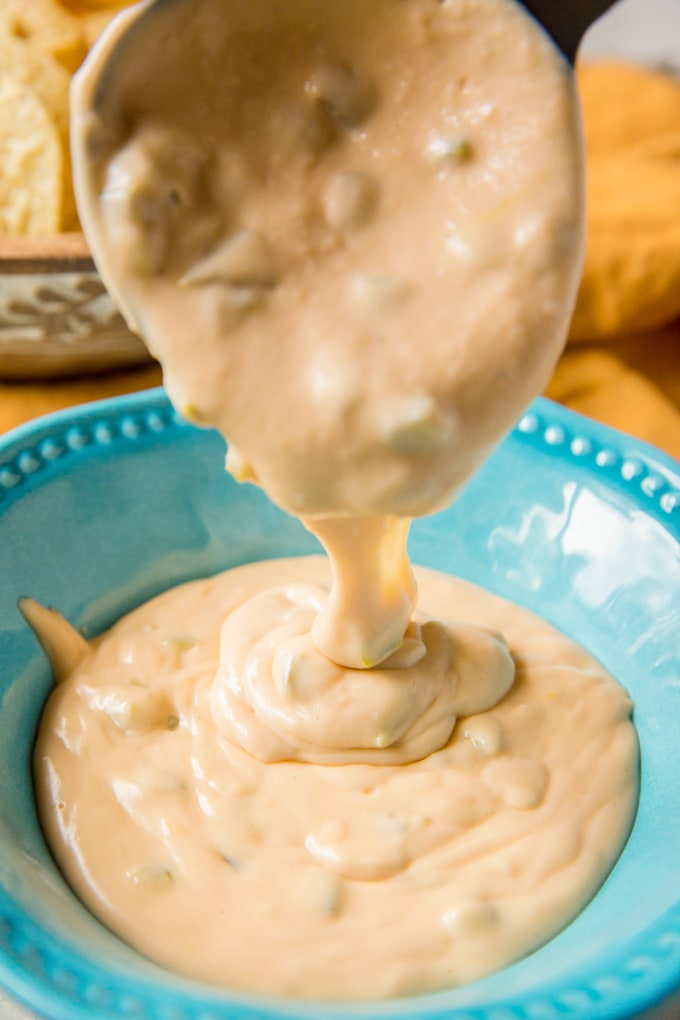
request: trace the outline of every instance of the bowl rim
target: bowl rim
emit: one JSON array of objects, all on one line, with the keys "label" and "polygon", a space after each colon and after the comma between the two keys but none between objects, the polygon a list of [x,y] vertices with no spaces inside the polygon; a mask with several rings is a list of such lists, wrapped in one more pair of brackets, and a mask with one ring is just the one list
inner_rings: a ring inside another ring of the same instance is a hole
[{"label": "bowl rim", "polygon": [[72,272],[96,273],[97,271],[84,234],[77,232],[49,235],[0,235],[0,273],[7,275],[51,274],[55,273]]},{"label": "bowl rim", "polygon": [[[208,1019],[268,1020],[319,1017],[358,1020],[382,1017],[404,1020],[445,1019],[474,1020],[584,1020],[584,994],[595,989],[587,1007],[588,1020],[630,1020],[680,990],[680,899],[628,944],[626,957],[608,959],[605,971],[599,963],[583,970],[571,988],[560,982],[559,991],[548,984],[536,990],[530,1003],[525,995],[510,995],[504,1005],[443,1007],[439,993],[386,1003],[319,1003],[265,998],[238,993],[224,993],[188,982],[197,1013],[185,1011],[177,991],[130,978],[121,992],[112,990],[105,970],[70,949],[55,952],[54,939],[1,887],[0,892],[0,985],[27,1005],[56,1020],[117,1016],[152,1020],[192,1020],[198,1016]],[[129,440],[162,432],[170,443],[179,431],[193,429],[172,408],[162,387],[60,411],[15,428],[0,439],[0,515],[31,486],[42,485],[41,470],[48,467],[47,480],[72,458],[91,454],[90,442],[108,444],[117,433]],[[632,495],[644,510],[680,543],[680,465],[664,452],[540,397],[523,414],[512,435],[548,455],[583,464]],[[54,975],[67,969],[78,977],[74,989],[55,983]],[[634,969],[627,967],[632,947],[636,948]],[[93,990],[106,996],[99,1003]]]}]

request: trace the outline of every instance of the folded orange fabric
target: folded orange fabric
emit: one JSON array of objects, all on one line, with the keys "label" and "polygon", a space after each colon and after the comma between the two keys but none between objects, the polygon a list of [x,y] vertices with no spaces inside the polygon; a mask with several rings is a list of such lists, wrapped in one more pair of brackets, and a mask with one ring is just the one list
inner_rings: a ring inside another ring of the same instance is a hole
[{"label": "folded orange fabric", "polygon": [[587,249],[583,278],[570,335],[573,340],[590,340],[655,329],[680,317],[680,80],[666,74],[618,63],[598,63],[579,67],[578,80],[582,101],[587,154]]},{"label": "folded orange fabric", "polygon": [[653,334],[619,339],[615,344],[577,345],[568,347],[559,363],[546,392],[549,397],[577,411],[654,445],[680,460],[680,322],[678,325]]},{"label": "folded orange fabric", "polygon": [[621,63],[599,62],[578,67],[578,80],[582,100],[588,164],[587,250],[583,277],[568,346],[547,391],[548,395],[571,407],[657,445],[680,459],[680,80],[670,75]]}]

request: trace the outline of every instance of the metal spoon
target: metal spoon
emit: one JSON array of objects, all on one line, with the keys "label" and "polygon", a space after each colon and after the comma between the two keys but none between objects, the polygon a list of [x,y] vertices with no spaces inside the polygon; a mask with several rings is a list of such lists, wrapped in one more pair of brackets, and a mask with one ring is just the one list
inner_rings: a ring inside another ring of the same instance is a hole
[{"label": "metal spoon", "polygon": [[574,63],[579,45],[587,29],[594,22],[612,6],[616,0],[522,0],[523,4],[548,33],[570,62]]}]

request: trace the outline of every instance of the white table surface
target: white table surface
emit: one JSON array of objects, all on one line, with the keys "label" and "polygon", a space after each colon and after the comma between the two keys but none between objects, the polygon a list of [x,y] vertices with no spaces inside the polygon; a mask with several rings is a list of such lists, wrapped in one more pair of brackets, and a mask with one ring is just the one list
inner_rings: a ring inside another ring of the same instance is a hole
[{"label": "white table surface", "polygon": [[[654,65],[680,68],[680,0],[619,0],[615,7],[589,30],[583,44],[583,53],[588,56],[605,56],[620,57]],[[0,990],[0,1020],[44,1020],[17,1003]],[[680,1020],[680,992],[671,1001],[644,1015],[638,1020]]]}]

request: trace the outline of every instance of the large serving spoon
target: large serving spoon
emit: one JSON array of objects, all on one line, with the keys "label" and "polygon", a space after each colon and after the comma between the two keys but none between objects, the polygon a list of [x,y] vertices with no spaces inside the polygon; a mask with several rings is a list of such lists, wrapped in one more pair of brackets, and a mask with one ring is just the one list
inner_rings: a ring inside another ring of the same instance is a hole
[{"label": "large serving spoon", "polygon": [[573,64],[581,41],[587,29],[617,1],[615,0],[522,0],[523,4],[546,30],[569,61]]},{"label": "large serving spoon", "polygon": [[[110,28],[74,81],[72,130],[75,180],[83,226],[108,289],[163,364],[166,386],[175,406],[195,423],[214,426],[230,441],[228,467],[239,480],[257,480],[276,503],[304,517],[323,545],[370,546],[391,577],[376,574],[375,599],[351,619],[352,639],[330,640],[340,629],[337,612],[326,629],[315,626],[314,643],[328,658],[349,668],[367,668],[389,657],[402,642],[415,594],[408,566],[405,519],[432,512],[451,500],[546,381],[563,344],[580,271],[582,246],[581,140],[571,75],[539,32],[538,4],[525,16],[520,5],[348,0],[156,0],[125,12]],[[356,576],[344,587],[368,600],[364,553],[350,557]],[[457,45],[439,46],[460,14],[467,28]],[[336,195],[350,181],[360,197]]]}]

